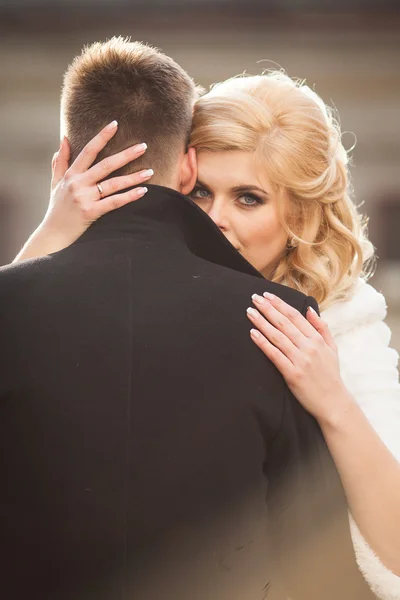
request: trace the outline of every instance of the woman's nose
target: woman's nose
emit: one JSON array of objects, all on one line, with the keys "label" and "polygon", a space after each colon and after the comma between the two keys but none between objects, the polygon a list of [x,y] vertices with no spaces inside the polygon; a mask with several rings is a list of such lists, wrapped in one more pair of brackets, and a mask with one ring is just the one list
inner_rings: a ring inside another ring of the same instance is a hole
[{"label": "woman's nose", "polygon": [[218,227],[222,230],[228,230],[228,215],[226,210],[221,204],[214,202],[210,207],[208,211],[208,215]]}]

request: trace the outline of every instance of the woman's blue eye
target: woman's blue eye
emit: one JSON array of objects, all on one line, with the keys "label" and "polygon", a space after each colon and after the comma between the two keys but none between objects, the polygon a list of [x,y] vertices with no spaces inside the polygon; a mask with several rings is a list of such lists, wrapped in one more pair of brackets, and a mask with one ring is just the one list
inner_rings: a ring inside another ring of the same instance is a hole
[{"label": "woman's blue eye", "polygon": [[256,196],[254,195],[248,194],[246,195],[242,195],[239,200],[241,204],[247,207],[256,206],[254,205],[262,204],[262,200]]},{"label": "woman's blue eye", "polygon": [[209,194],[208,190],[204,189],[206,188],[201,188],[197,187],[199,188],[194,188],[190,194],[189,195],[192,199],[196,199],[201,200],[199,199],[204,199],[208,198]]}]

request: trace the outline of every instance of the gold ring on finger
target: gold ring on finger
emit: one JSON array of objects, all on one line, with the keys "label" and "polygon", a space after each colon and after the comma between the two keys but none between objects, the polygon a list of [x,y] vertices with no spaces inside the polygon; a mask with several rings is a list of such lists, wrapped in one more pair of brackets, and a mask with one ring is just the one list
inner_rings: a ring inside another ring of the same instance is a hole
[{"label": "gold ring on finger", "polygon": [[100,199],[104,198],[103,197],[103,192],[104,194],[103,189],[101,183],[96,183],[96,185],[100,195]]}]

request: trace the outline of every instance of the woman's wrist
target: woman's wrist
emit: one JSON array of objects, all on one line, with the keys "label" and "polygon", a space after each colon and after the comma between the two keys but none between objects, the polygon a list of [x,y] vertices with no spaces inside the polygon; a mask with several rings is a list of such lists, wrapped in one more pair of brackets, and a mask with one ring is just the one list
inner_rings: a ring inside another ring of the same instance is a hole
[{"label": "woman's wrist", "polygon": [[333,395],[330,402],[326,402],[326,398],[324,401],[330,407],[317,419],[319,424],[324,433],[330,433],[330,434],[342,432],[351,426],[351,422],[359,416],[360,409],[355,399],[345,386],[343,386]]},{"label": "woman's wrist", "polygon": [[72,243],[79,236],[72,237],[67,231],[65,226],[61,227],[46,216],[36,230],[32,235],[32,239],[39,244],[48,248],[48,253],[57,251],[64,248]]}]

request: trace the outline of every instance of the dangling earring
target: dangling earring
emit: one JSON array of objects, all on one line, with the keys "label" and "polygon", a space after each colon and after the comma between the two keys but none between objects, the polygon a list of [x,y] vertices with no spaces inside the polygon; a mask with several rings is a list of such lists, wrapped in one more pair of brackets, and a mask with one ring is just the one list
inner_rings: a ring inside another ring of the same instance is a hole
[{"label": "dangling earring", "polygon": [[291,237],[288,241],[287,244],[287,248],[290,249],[294,249],[297,245],[297,241],[293,238],[295,237]]}]

